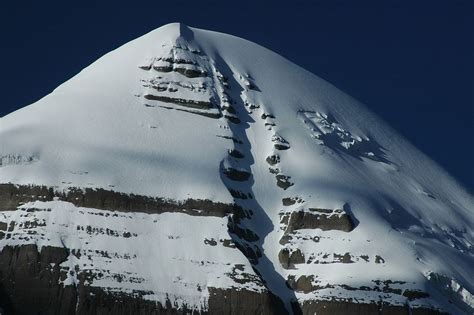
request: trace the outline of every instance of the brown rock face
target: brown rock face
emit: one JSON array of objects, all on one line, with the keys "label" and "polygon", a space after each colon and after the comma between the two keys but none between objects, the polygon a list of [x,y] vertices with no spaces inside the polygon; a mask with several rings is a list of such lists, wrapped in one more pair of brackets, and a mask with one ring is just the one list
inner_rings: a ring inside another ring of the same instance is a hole
[{"label": "brown rock face", "polygon": [[290,269],[295,268],[295,264],[301,264],[305,263],[305,258],[302,252],[298,249],[291,251],[287,248],[283,248],[279,253],[278,257],[279,257],[280,264],[281,264],[283,268],[288,269]]},{"label": "brown rock face", "polygon": [[289,276],[287,282],[288,286],[294,290],[298,292],[308,293],[314,290],[315,288],[312,284],[313,279],[314,281],[314,276],[310,276],[302,275],[297,279],[293,276]]},{"label": "brown rock face", "polygon": [[175,98],[159,95],[147,94],[143,97],[148,100],[152,100],[175,104],[191,108],[200,109],[209,109],[215,106],[211,103],[213,102],[201,101],[191,100],[187,99]]},{"label": "brown rock face", "polygon": [[272,166],[278,164],[280,161],[280,157],[277,155],[271,155],[266,158],[267,163],[271,165]]},{"label": "brown rock face", "polygon": [[223,289],[209,288],[209,314],[252,314],[273,315],[288,314],[288,312],[285,308],[281,300],[270,292],[259,293],[243,290]]},{"label": "brown rock face", "polygon": [[283,175],[276,175],[277,182],[277,186],[285,190],[294,185],[290,180],[291,177]]},{"label": "brown rock face", "polygon": [[42,186],[29,186],[23,185],[19,186],[11,184],[0,184],[0,209],[4,211],[7,210],[16,210],[21,204],[37,200],[42,201],[51,201],[55,198],[72,203],[76,206],[106,210],[126,212],[160,213],[169,212],[179,212],[191,215],[206,216],[214,216],[223,217],[232,212],[239,206],[206,200],[189,199],[184,201],[177,201],[133,194],[128,194],[116,192],[111,190],[86,188],[85,190],[72,188],[65,192],[54,191],[53,188]]},{"label": "brown rock face", "polygon": [[349,314],[354,315],[406,315],[410,314],[417,315],[434,315],[447,314],[435,310],[424,308],[416,308],[410,309],[405,306],[398,306],[385,303],[372,303],[368,304],[360,303],[355,303],[351,301],[308,301],[300,304],[300,312],[297,314],[308,315],[312,314],[325,315],[345,315]]},{"label": "brown rock face", "polygon": [[[302,229],[314,229],[318,228],[324,231],[331,230],[338,230],[348,232],[352,231],[354,228],[354,224],[352,218],[346,213],[341,210],[337,210],[333,212],[331,210],[321,209],[322,210],[316,209],[310,212],[300,211],[291,213],[286,233],[290,233],[295,230]],[[330,214],[326,211],[331,211]]]},{"label": "brown rock face", "polygon": [[16,210],[18,206],[24,203],[38,200],[43,201],[52,201],[55,195],[53,189],[45,186],[18,186],[10,184],[0,184],[0,209],[4,211],[7,210]]},{"label": "brown rock face", "polygon": [[249,172],[236,169],[232,168],[228,168],[228,169],[223,170],[223,173],[230,179],[234,181],[244,181],[248,180],[251,174]]},{"label": "brown rock face", "polygon": [[377,315],[381,314],[392,315],[390,314],[408,315],[409,313],[407,308],[402,306],[393,306],[381,307],[376,304],[361,304],[353,305],[353,303],[345,302],[322,301],[314,302],[313,301],[304,303],[301,307],[303,315],[309,314],[346,315],[344,314],[364,315],[368,315],[372,314]]},{"label": "brown rock face", "polygon": [[0,304],[6,313],[17,314],[31,314],[35,313],[52,314],[74,314],[77,300],[77,293],[76,288],[71,286],[64,288],[58,281],[64,276],[60,272],[59,264],[66,260],[68,253],[66,249],[46,246],[44,246],[39,253],[36,245],[23,245],[25,246],[14,247],[6,246],[2,251],[0,257]]}]

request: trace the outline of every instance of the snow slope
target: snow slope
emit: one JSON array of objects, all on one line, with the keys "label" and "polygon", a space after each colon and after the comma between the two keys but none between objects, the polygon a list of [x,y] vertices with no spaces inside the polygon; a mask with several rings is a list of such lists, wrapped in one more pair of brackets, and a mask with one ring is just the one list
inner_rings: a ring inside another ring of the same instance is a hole
[{"label": "snow slope", "polygon": [[[237,204],[253,211],[253,216],[240,223],[261,238],[253,243],[264,252],[257,267],[269,289],[282,298],[295,294],[298,301],[330,299],[335,296],[366,302],[384,300],[394,304],[433,307],[456,313],[472,311],[474,286],[474,199],[442,169],[359,103],[330,84],[261,46],[233,36],[187,27],[181,24],[169,24],[155,30],[105,55],[41,100],[0,119],[0,183],[45,185],[64,192],[69,188],[102,188],[119,192],[182,200],[190,198]],[[103,221],[103,225],[128,230],[144,230],[153,235],[166,232],[153,224],[154,219],[185,234],[181,244],[189,260],[211,257],[222,267],[218,273],[223,275],[229,272],[224,262],[242,263],[249,274],[254,274],[248,260],[238,251],[221,252],[215,257],[191,242],[204,236],[225,239],[227,218],[192,217],[182,214],[146,215],[137,213],[128,218]],[[204,270],[195,280],[196,271],[184,262],[169,274],[147,272],[147,258],[143,258],[138,267],[120,263],[114,273],[137,272],[146,280],[136,286],[154,293],[147,298],[164,301],[163,283],[167,283],[166,292],[198,308],[205,307],[206,293],[174,285],[173,276],[205,286],[232,287],[229,283]],[[349,231],[300,228],[290,232],[282,217],[301,212],[314,213],[314,209],[340,209],[354,220],[354,229]],[[65,227],[45,229],[46,239],[31,238],[22,242],[57,245],[59,235],[73,248],[106,247],[126,251],[137,246],[98,238],[85,246],[85,238]],[[26,207],[51,208],[53,212],[36,215],[54,216],[54,223],[75,221],[79,211],[74,206],[56,200]],[[353,289],[377,285],[386,280],[400,281],[391,288],[427,292],[431,297],[410,299],[401,294]],[[312,290],[290,292],[283,279],[297,278],[312,275]],[[303,254],[305,262],[286,269],[278,259],[282,249]],[[131,289],[127,285],[98,280],[94,285],[122,290]],[[159,266],[170,265],[169,259],[152,251],[148,253]],[[22,243],[18,237],[0,240],[0,247]],[[15,212],[2,211],[5,223],[25,210],[20,208]],[[236,198],[232,190],[250,194],[253,198]],[[296,203],[284,206],[283,198],[295,198]],[[168,246],[166,239],[157,237],[157,246]],[[343,263],[337,259],[347,254],[351,263]],[[84,214],[76,220],[94,220]],[[279,241],[285,235],[291,235],[287,243]],[[276,161],[269,164],[266,158],[273,155]],[[447,303],[446,295],[455,300],[454,304]],[[92,267],[103,266],[97,259]],[[243,156],[233,157],[234,149]],[[297,49],[306,49],[303,41]]]}]

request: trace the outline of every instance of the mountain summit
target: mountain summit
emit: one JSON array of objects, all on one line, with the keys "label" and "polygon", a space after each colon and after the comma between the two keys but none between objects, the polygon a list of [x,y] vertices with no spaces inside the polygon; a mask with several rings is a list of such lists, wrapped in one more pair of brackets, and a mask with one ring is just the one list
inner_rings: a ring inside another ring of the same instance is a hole
[{"label": "mountain summit", "polygon": [[471,313],[474,309],[474,215],[473,198],[444,171],[361,104],[323,80],[261,46],[230,35],[197,29],[177,23],[163,26],[105,55],[41,100],[0,119],[0,310],[7,314],[413,314]]}]

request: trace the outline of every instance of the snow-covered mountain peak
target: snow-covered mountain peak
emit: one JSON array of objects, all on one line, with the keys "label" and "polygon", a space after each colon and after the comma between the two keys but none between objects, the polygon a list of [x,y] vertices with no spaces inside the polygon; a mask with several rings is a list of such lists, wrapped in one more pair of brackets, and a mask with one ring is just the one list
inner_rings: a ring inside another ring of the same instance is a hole
[{"label": "snow-covered mountain peak", "polygon": [[175,23],[170,23],[159,28],[149,33],[149,37],[148,40],[150,45],[155,45],[159,50],[159,47],[168,46],[181,48],[188,49],[192,51],[198,51],[197,47],[191,47],[196,44],[194,41],[194,34],[193,30],[186,25],[182,23],[177,22]]},{"label": "snow-covered mountain peak", "polygon": [[[369,313],[386,304],[398,311],[442,310],[454,313],[473,310],[473,199],[448,174],[355,100],[328,83],[266,48],[234,36],[173,24],[163,26],[107,54],[41,100],[0,119],[0,211],[0,246],[7,253],[67,249],[55,263],[64,276],[57,281],[60,288],[85,287],[77,305],[96,305],[83,297],[100,295],[156,302],[168,308],[223,312],[227,295],[233,294],[235,301],[253,299],[266,307],[267,313],[332,310],[348,305]],[[250,302],[246,311],[263,312]]]}]

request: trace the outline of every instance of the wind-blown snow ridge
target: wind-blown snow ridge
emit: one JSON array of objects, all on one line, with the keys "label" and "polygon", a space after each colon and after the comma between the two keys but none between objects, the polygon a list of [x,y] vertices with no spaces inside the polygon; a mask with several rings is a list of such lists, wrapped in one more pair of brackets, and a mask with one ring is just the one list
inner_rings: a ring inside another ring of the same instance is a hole
[{"label": "wind-blown snow ridge", "polygon": [[[96,221],[97,227],[116,229],[156,237],[156,243],[137,248],[137,238],[122,242],[109,235],[96,238],[70,224],[76,220],[80,226],[88,226],[103,210],[76,207],[63,201],[43,201],[19,205],[16,211],[0,211],[0,221],[13,228],[0,233],[0,248],[29,244],[40,246],[60,246],[83,251],[103,249],[118,252],[116,268],[103,257],[70,256],[60,267],[85,264],[79,270],[102,269],[112,276],[90,280],[92,285],[118,291],[137,290],[147,299],[204,310],[208,309],[209,287],[242,288],[257,292],[269,290],[281,298],[289,310],[296,299],[304,311],[309,309],[310,301],[328,301],[334,299],[362,303],[377,303],[381,300],[394,305],[432,308],[454,313],[473,311],[474,273],[474,199],[442,169],[359,103],[323,80],[259,45],[230,35],[197,29],[174,23],[159,28],[107,54],[39,101],[0,119],[0,184],[47,186],[60,192],[76,189],[97,189],[181,201],[197,199],[232,204],[238,211],[225,218],[192,217],[181,213],[143,214],[134,212]],[[149,270],[147,258],[139,258],[149,249],[155,253],[174,242],[163,237],[163,226],[153,226],[165,222],[185,234],[180,242],[183,251],[153,262],[162,267],[173,265],[173,272],[155,274]],[[33,229],[38,233],[26,238],[29,220],[44,222]],[[205,264],[200,267],[192,262],[212,257],[217,267]],[[236,247],[231,249],[214,242],[231,238]],[[67,285],[77,281],[76,274],[70,274],[62,283]],[[244,272],[247,280],[240,282],[234,278]],[[133,262],[122,258],[137,252]],[[118,281],[113,272],[130,278]]]}]

